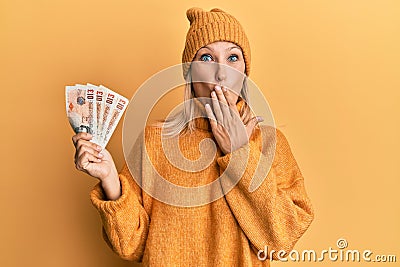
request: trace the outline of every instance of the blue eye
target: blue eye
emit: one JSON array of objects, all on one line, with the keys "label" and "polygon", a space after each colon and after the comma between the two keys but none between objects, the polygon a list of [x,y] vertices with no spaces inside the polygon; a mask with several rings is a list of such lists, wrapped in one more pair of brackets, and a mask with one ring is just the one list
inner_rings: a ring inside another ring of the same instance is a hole
[{"label": "blue eye", "polygon": [[203,54],[200,58],[200,60],[204,62],[208,62],[212,60],[212,57],[210,55],[206,54],[204,56]]},{"label": "blue eye", "polygon": [[238,61],[238,56],[236,55],[231,55],[228,59],[229,61],[234,62]]}]

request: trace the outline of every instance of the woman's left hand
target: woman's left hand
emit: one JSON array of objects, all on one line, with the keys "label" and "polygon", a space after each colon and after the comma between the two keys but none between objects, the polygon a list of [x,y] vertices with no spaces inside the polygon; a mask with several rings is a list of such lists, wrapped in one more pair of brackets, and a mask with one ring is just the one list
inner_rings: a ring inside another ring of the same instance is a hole
[{"label": "woman's left hand", "polygon": [[253,130],[257,123],[263,120],[261,117],[253,117],[245,126],[241,119],[236,105],[237,95],[230,91],[217,85],[211,95],[213,108],[208,104],[205,105],[206,112],[210,122],[213,134],[221,150],[225,154],[231,153],[246,144],[247,144]]}]

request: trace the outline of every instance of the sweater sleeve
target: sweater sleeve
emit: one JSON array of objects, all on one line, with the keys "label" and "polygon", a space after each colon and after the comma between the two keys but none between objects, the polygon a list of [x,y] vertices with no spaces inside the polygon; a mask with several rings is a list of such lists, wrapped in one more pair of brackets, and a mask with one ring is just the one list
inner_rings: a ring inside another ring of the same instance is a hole
[{"label": "sweater sleeve", "polygon": [[[274,138],[265,138],[261,147],[261,132],[267,128],[261,128],[258,135],[250,140],[248,144],[231,153],[217,159],[221,173],[225,173],[228,180],[236,180],[240,179],[230,191],[226,192],[229,183],[220,182],[225,193],[225,197],[234,215],[243,231],[251,243],[252,247],[256,252],[268,246],[269,252],[273,249],[277,251],[281,250],[290,251],[312,222],[314,214],[311,204],[304,187],[304,180],[290,149],[287,141],[282,132],[276,129],[276,145],[275,156],[273,152],[275,146],[270,145],[275,137],[275,131],[273,131]],[[257,190],[251,190],[252,178],[256,179],[259,174],[263,175]],[[228,164],[232,158],[236,158],[234,164]],[[273,155],[273,161],[268,159]],[[264,137],[269,135],[265,133]]]},{"label": "sweater sleeve", "polygon": [[103,237],[108,245],[123,259],[137,261],[141,261],[143,254],[149,226],[149,217],[143,206],[140,188],[130,173],[126,163],[119,175],[122,193],[119,199],[113,201],[105,200],[105,195],[99,182],[90,193],[92,203],[99,213],[103,224]]}]

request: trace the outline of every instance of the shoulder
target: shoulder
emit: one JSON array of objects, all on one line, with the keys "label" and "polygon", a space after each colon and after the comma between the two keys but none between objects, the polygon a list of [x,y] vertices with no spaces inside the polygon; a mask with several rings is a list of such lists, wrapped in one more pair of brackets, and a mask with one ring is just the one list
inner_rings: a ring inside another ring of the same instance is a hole
[{"label": "shoulder", "polygon": [[275,127],[267,125],[261,125],[258,127],[259,131],[258,136],[259,134],[263,141],[263,144],[268,143],[275,143],[277,148],[280,147],[288,146],[288,142],[286,137],[283,132],[279,129]]},{"label": "shoulder", "polygon": [[160,136],[162,131],[162,127],[160,125],[156,124],[152,124],[150,125],[146,125],[145,129],[144,130],[144,135],[146,139],[149,138],[157,136]]},{"label": "shoulder", "polygon": [[270,126],[266,125],[262,125],[259,127],[260,131],[260,138],[262,138],[262,154],[267,155],[273,156],[273,162],[276,163],[280,162],[284,162],[292,160],[293,156],[288,140],[284,133],[280,129]]},{"label": "shoulder", "polygon": [[260,125],[259,128],[262,134],[266,136],[267,137],[271,137],[275,136],[276,140],[280,142],[287,142],[287,140],[283,132],[279,129],[275,127],[268,125]]},{"label": "shoulder", "polygon": [[132,150],[136,153],[143,150],[145,145],[146,148],[153,147],[154,147],[155,143],[158,143],[155,141],[161,139],[159,138],[161,133],[161,128],[157,127],[153,125],[147,125],[149,126],[145,126],[145,128],[140,130],[140,131],[135,138],[134,136],[135,140],[131,151],[132,154]]},{"label": "shoulder", "polygon": [[163,124],[161,123],[156,123],[147,125],[146,126],[144,130],[144,139],[146,143],[151,145],[155,145],[161,142],[162,141],[162,137],[166,138],[165,133],[166,135],[166,132],[163,127]]}]

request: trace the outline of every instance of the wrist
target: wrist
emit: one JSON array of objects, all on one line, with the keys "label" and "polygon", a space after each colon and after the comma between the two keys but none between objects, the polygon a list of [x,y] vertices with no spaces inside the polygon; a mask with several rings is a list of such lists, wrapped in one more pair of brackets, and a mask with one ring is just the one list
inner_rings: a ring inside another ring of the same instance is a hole
[{"label": "wrist", "polygon": [[121,186],[118,173],[116,169],[114,167],[108,176],[101,181],[101,185],[106,196],[108,200],[117,200],[121,195]]}]

